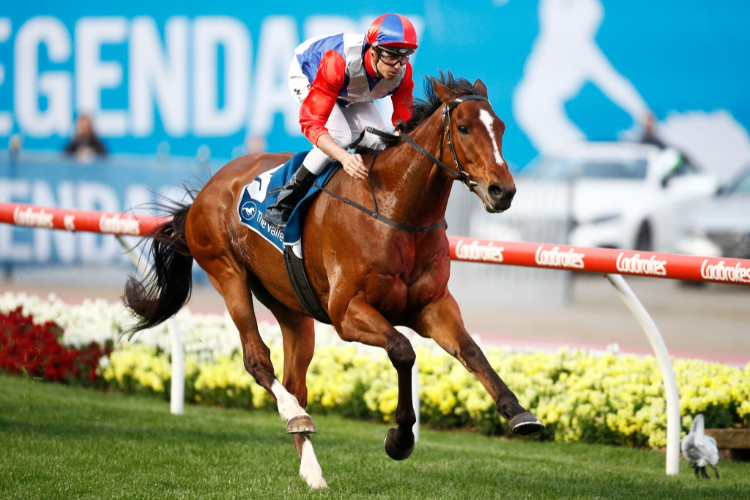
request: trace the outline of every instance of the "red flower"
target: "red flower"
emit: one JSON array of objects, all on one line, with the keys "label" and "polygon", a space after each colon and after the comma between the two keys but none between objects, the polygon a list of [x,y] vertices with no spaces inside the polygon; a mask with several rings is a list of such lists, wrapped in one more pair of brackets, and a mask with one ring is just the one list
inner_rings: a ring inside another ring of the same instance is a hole
[{"label": "red flower", "polygon": [[56,323],[50,322],[40,325],[34,325],[31,316],[23,316],[20,307],[8,314],[0,314],[0,369],[12,373],[26,373],[32,376],[42,376],[49,381],[77,381],[84,383],[96,384],[97,378],[96,369],[102,356],[108,356],[112,351],[111,343],[105,344],[102,349],[95,341],[82,349],[68,349],[58,343],[63,331]]}]

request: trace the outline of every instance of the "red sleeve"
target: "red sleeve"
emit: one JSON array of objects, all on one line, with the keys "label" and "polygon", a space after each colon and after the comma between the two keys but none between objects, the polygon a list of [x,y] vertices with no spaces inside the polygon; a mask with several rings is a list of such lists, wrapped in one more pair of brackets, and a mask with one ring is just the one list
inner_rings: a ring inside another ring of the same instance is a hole
[{"label": "red sleeve", "polygon": [[393,125],[397,126],[401,123],[409,120],[413,114],[414,103],[413,102],[413,95],[414,83],[412,77],[412,69],[411,64],[407,63],[405,74],[398,89],[392,95],[393,110],[392,121]]},{"label": "red sleeve", "polygon": [[335,51],[330,50],[324,53],[319,64],[316,78],[311,84],[309,93],[302,103],[300,110],[300,122],[303,133],[313,145],[317,145],[318,137],[329,133],[325,126],[338,97],[340,90],[345,86],[346,68],[345,61],[342,55]]}]

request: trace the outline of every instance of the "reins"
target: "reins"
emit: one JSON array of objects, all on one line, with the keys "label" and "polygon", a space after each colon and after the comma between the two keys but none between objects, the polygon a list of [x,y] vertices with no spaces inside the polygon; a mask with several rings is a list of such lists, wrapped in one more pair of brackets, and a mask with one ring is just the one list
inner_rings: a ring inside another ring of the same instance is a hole
[{"label": "reins", "polygon": [[[407,134],[399,135],[392,134],[370,127],[366,127],[349,147],[354,149],[364,138],[365,133],[371,133],[394,144],[403,140],[409,144],[419,153],[433,162],[455,180],[460,180],[472,192],[478,184],[472,180],[470,174],[464,170],[458,159],[450,131],[450,112],[459,104],[468,100],[488,101],[487,98],[477,95],[465,95],[443,105],[440,142],[440,160],[432,155]],[[368,173],[368,182],[373,202],[373,210],[331,191],[317,184],[315,186],[324,192],[388,225],[401,230],[416,232],[435,230],[447,225],[445,219],[439,223],[428,226],[413,226],[397,222],[380,213],[379,213],[371,176],[375,161],[380,152],[373,156]],[[443,145],[445,136],[454,159],[455,171],[443,162]]]}]

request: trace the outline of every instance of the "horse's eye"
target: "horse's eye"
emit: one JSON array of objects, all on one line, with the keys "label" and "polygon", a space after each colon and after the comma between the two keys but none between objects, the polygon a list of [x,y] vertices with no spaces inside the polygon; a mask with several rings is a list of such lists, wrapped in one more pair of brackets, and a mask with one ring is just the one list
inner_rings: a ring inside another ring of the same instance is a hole
[{"label": "horse's eye", "polygon": [[459,125],[457,128],[458,131],[463,135],[468,135],[469,133],[469,132],[468,128],[464,125]]}]

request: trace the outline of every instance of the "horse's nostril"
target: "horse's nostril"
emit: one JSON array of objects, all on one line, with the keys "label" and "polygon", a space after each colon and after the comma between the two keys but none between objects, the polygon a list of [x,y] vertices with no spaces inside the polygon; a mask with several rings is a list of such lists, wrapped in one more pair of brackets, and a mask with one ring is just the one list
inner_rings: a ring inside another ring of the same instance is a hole
[{"label": "horse's nostril", "polygon": [[490,196],[493,200],[500,200],[503,196],[504,193],[502,188],[498,185],[497,184],[489,185],[488,192]]},{"label": "horse's nostril", "polygon": [[514,197],[516,193],[516,188],[517,187],[513,186],[511,187],[506,189],[505,192],[505,198],[509,201],[511,201]]}]

